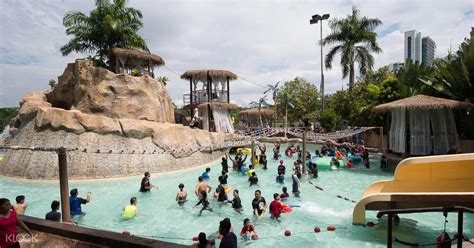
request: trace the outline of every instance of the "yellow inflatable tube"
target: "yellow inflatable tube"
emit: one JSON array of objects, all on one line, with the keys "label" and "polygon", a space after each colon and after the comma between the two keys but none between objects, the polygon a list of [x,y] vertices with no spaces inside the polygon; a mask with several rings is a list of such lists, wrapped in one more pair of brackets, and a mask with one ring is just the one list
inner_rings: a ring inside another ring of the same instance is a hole
[{"label": "yellow inflatable tube", "polygon": [[237,152],[240,153],[248,155],[251,155],[251,151],[252,152],[251,148],[239,148],[238,147]]}]

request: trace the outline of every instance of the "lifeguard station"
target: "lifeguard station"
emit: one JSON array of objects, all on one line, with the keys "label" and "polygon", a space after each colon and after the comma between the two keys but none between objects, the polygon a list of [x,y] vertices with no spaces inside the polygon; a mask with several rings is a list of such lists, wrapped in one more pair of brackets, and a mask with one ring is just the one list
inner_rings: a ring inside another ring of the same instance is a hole
[{"label": "lifeguard station", "polygon": [[237,105],[230,103],[230,92],[229,81],[237,79],[237,75],[229,71],[223,70],[205,69],[203,70],[190,70],[181,75],[182,80],[183,79],[189,80],[189,94],[184,94],[183,97],[184,108],[191,110],[192,116],[198,116],[201,121],[200,128],[210,131],[230,133],[234,133],[234,130],[229,110],[237,108]]}]

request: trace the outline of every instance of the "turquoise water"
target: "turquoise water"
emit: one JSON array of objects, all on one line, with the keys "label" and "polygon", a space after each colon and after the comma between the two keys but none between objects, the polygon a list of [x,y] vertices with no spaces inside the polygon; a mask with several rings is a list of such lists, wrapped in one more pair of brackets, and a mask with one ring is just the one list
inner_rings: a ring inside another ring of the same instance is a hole
[{"label": "turquoise water", "polygon": [[[364,170],[357,164],[354,171],[346,168],[338,171],[320,171],[318,179],[311,179],[312,182],[324,188],[329,194],[319,191],[306,181],[301,182],[301,198],[290,198],[289,203],[302,206],[294,209],[292,213],[283,215],[280,223],[270,219],[268,214],[259,221],[255,221],[252,216],[251,202],[256,189],[261,189],[268,205],[273,200],[272,193],[281,193],[281,185],[275,182],[277,161],[269,160],[269,169],[265,171],[257,166],[259,186],[248,187],[247,178],[231,171],[228,181],[232,189],[238,188],[244,209],[243,214],[236,213],[230,206],[222,207],[211,199],[213,213],[206,211],[199,217],[199,208],[192,208],[198,200],[194,193],[197,177],[203,172],[204,167],[184,171],[152,176],[151,181],[160,188],[149,193],[138,193],[141,177],[131,177],[124,179],[111,179],[88,181],[72,181],[69,185],[70,189],[77,187],[83,197],[87,191],[92,191],[92,201],[82,208],[88,214],[77,220],[80,225],[119,232],[127,230],[134,235],[152,237],[157,239],[185,244],[193,243],[191,238],[201,232],[213,235],[217,232],[219,221],[226,217],[230,218],[235,232],[239,234],[245,217],[251,219],[260,237],[258,241],[239,241],[239,247],[385,247],[386,237],[386,226],[384,220],[373,228],[352,225],[352,211],[355,204],[335,197],[335,193],[357,201],[361,196],[368,185],[375,181],[392,178],[394,174],[381,171],[378,164],[378,156],[371,156],[372,170]],[[42,218],[49,209],[52,200],[59,200],[59,182],[43,182],[12,179],[0,176],[0,197],[6,197],[14,201],[15,195],[25,194],[28,207],[26,214]],[[440,213],[402,215],[401,225],[395,228],[394,236],[411,242],[432,243],[442,230],[444,221]],[[137,196],[138,202],[139,216],[129,221],[120,221],[121,208],[127,205],[131,196]],[[184,183],[189,196],[185,207],[180,207],[174,202],[179,183]],[[221,170],[220,161],[211,164],[210,183],[214,190],[218,183],[217,179]],[[464,229],[467,236],[474,237],[474,217],[466,213],[464,220]],[[294,159],[284,158],[287,169],[285,184],[291,193],[291,182],[290,173]],[[451,237],[456,231],[457,215],[449,214],[447,228]],[[313,227],[318,226],[325,230],[328,225],[336,225],[336,232],[313,233]],[[367,221],[377,222],[375,212],[367,211]],[[284,237],[285,229],[292,230],[292,237]],[[267,157],[271,158],[271,145],[267,145]],[[315,146],[310,146],[309,150],[314,151]]]}]

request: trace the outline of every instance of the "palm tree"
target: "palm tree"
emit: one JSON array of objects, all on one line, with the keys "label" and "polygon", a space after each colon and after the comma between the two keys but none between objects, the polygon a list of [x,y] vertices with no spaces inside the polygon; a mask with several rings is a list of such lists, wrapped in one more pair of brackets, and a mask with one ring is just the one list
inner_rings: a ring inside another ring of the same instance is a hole
[{"label": "palm tree", "polygon": [[267,96],[265,94],[264,96],[260,98],[257,102],[253,101],[249,103],[249,107],[250,106],[254,108],[258,108],[259,118],[259,120],[261,128],[263,128],[263,122],[261,114],[261,108],[269,105],[266,100]]},{"label": "palm tree", "polygon": [[328,69],[332,69],[332,64],[335,54],[341,53],[341,62],[343,78],[349,77],[349,89],[352,89],[354,82],[355,72],[354,65],[356,61],[359,65],[359,72],[363,75],[372,70],[374,63],[374,59],[370,52],[378,53],[382,51],[376,41],[376,33],[374,32],[375,28],[383,23],[377,18],[360,17],[359,9],[352,7],[352,14],[342,19],[334,19],[328,22],[332,32],[322,41],[323,45],[336,44],[325,57],[325,65]]},{"label": "palm tree", "polygon": [[278,116],[277,99],[277,93],[279,89],[279,87],[280,81],[273,85],[267,85],[267,90],[264,91],[264,94],[266,94],[270,92],[272,92],[272,99],[274,102],[275,113],[275,117],[277,120]]},{"label": "palm tree", "polygon": [[162,83],[165,87],[166,86],[168,81],[169,81],[169,78],[165,76],[159,76],[158,78],[158,82]]},{"label": "palm tree", "polygon": [[139,29],[143,27],[142,18],[142,14],[140,10],[126,6],[127,0],[114,0],[111,4],[110,0],[96,0],[96,8],[91,11],[88,16],[80,11],[71,11],[66,14],[63,19],[63,24],[66,28],[66,34],[74,37],[65,44],[60,50],[64,57],[72,52],[85,53],[95,53],[95,57],[101,65],[109,65],[109,68],[113,68],[114,59],[112,58],[111,49],[115,47],[124,48],[134,48],[148,51],[148,48],[143,38],[137,34]]}]

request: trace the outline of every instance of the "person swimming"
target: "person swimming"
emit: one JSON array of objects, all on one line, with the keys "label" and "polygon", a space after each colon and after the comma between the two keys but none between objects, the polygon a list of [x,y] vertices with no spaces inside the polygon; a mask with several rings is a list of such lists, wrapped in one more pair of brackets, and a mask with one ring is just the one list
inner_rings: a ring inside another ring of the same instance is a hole
[{"label": "person swimming", "polygon": [[136,197],[132,197],[130,200],[130,205],[126,206],[123,210],[121,216],[122,220],[129,220],[133,218],[137,215],[138,215],[138,210],[136,206],[137,204],[137,199]]},{"label": "person swimming", "polygon": [[187,196],[187,192],[188,191],[184,190],[184,184],[182,183],[180,183],[178,187],[179,189],[176,196],[176,200],[179,206],[183,206],[186,201]]}]

